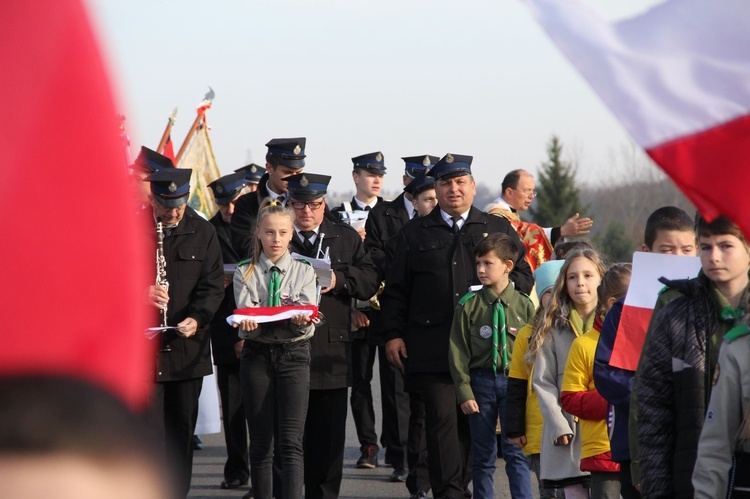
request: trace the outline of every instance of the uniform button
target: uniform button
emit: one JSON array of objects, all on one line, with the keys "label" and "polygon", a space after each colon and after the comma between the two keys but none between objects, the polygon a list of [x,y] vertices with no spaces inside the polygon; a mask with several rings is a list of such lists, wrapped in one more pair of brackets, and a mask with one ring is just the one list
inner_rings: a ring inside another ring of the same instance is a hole
[{"label": "uniform button", "polygon": [[161,376],[162,374],[162,372],[158,372],[158,375]]},{"label": "uniform button", "polygon": [[426,320],[426,324],[430,324],[430,320]]},{"label": "uniform button", "polygon": [[193,255],[190,257],[193,259],[195,259],[195,256]]},{"label": "uniform button", "polygon": [[455,293],[456,296],[459,296],[459,293]]}]

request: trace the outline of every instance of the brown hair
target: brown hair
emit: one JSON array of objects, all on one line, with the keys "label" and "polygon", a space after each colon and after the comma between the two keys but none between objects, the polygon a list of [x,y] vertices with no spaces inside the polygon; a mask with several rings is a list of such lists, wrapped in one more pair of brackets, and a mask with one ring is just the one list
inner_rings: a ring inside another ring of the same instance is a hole
[{"label": "brown hair", "polygon": [[606,307],[607,303],[610,298],[620,299],[626,295],[630,281],[632,272],[632,264],[628,263],[615,263],[605,273],[597,290],[598,300],[602,307]]},{"label": "brown hair", "polygon": [[[573,261],[579,258],[586,258],[592,262],[601,277],[605,272],[605,267],[599,254],[594,249],[586,248],[569,253],[563,265],[553,288],[553,293],[548,308],[544,313],[543,318],[529,340],[529,346],[525,358],[528,365],[533,363],[536,355],[550,331],[568,320],[573,303],[567,291],[567,272]],[[601,302],[594,313],[600,313]]]},{"label": "brown hair", "polygon": [[259,229],[262,221],[267,217],[271,215],[278,215],[287,216],[290,220],[293,227],[294,223],[294,213],[280,203],[267,197],[261,203],[256,222],[255,229],[255,237],[254,248],[252,256],[252,260],[245,273],[243,282],[247,283],[250,278],[262,252],[262,245],[259,237]]},{"label": "brown hair", "polygon": [[554,255],[554,259],[559,260],[565,259],[567,255],[573,251],[584,249],[594,249],[593,245],[588,239],[566,240],[562,239],[556,243],[553,250]]},{"label": "brown hair", "polygon": [[697,237],[708,237],[720,235],[732,235],[736,237],[747,247],[747,242],[739,226],[729,219],[723,216],[721,216],[710,222],[708,222],[698,213],[695,220],[695,232]]},{"label": "brown hair", "polygon": [[473,253],[476,258],[492,253],[502,261],[504,262],[508,260],[515,262],[518,256],[519,250],[515,243],[507,234],[501,233],[492,233],[480,241],[476,246]]}]

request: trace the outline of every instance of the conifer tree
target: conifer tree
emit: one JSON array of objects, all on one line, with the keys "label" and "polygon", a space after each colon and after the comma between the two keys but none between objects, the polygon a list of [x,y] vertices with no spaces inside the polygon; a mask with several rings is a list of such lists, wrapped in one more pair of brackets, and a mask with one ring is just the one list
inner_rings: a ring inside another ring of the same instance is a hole
[{"label": "conifer tree", "polygon": [[580,192],[575,179],[577,168],[569,162],[565,162],[561,159],[562,145],[557,136],[553,135],[547,146],[548,160],[542,164],[538,173],[536,186],[537,194],[536,200],[529,210],[534,222],[544,227],[557,227],[562,225],[572,216],[576,213],[581,213],[582,209],[579,198]]}]

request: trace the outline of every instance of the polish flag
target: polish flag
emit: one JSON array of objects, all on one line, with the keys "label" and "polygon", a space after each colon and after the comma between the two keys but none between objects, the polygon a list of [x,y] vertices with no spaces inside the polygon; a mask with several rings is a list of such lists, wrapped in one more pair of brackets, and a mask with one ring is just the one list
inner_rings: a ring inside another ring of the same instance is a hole
[{"label": "polish flag", "polygon": [[737,222],[746,234],[750,235],[750,114],[750,6],[747,0],[669,0],[636,17],[613,23],[606,22],[575,0],[527,0],[530,9],[549,35],[591,85],[637,142],[709,220],[723,214]]},{"label": "polish flag", "polygon": [[304,315],[314,319],[318,317],[318,307],[311,305],[294,305],[292,306],[264,307],[254,307],[238,309],[234,310],[234,314],[227,317],[227,323],[231,325],[239,324],[243,320],[252,320],[260,324],[280,321],[290,319],[296,315]]},{"label": "polish flag", "polygon": [[645,252],[635,252],[633,256],[632,274],[610,360],[610,365],[624,370],[636,371],[646,334],[659,293],[665,286],[658,280],[662,276],[670,280],[685,279],[696,277],[701,269],[700,258]]}]

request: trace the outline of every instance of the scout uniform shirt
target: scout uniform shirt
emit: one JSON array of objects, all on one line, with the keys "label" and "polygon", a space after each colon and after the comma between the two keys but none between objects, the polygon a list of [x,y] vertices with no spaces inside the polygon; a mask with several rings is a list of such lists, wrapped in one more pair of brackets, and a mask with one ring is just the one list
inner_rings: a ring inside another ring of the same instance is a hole
[{"label": "scout uniform shirt", "polygon": [[[484,286],[476,293],[468,293],[457,305],[450,334],[449,367],[457,392],[459,404],[474,399],[470,384],[470,369],[493,369],[493,344],[492,339],[494,303],[499,300],[505,310],[505,319],[508,359],[510,360],[515,335],[533,318],[535,312],[533,304],[528,297],[515,290],[513,283],[509,284],[499,296],[488,286]],[[498,374],[508,369],[509,365],[501,366],[502,354],[500,354],[497,369]]]}]

